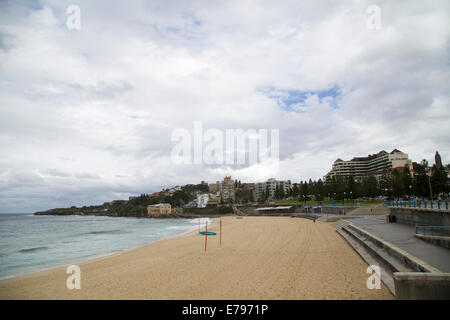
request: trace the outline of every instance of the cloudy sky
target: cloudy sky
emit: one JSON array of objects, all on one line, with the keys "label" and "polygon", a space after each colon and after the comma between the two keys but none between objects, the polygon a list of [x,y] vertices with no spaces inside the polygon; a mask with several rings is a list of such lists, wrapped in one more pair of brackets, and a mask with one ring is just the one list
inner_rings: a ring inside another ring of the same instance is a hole
[{"label": "cloudy sky", "polygon": [[[328,172],[335,158],[347,159],[397,148],[407,153],[414,162],[425,158],[433,163],[435,150],[439,150],[444,163],[450,163],[450,16],[449,0],[415,1],[327,1],[259,1],[255,0],[149,1],[0,1],[0,212],[28,212],[55,207],[101,203],[180,184],[216,181],[229,174],[243,181],[261,181],[271,177],[296,181],[309,178],[318,179]],[[194,121],[201,121],[204,129],[279,129],[279,169],[263,162],[244,166],[174,164],[170,155],[175,143],[170,136],[177,129],[193,130]],[[74,16],[66,11],[71,4],[80,7],[80,29],[69,29],[66,22]],[[373,11],[366,12],[371,4],[380,7],[380,29],[368,28],[368,19],[374,19]]]}]

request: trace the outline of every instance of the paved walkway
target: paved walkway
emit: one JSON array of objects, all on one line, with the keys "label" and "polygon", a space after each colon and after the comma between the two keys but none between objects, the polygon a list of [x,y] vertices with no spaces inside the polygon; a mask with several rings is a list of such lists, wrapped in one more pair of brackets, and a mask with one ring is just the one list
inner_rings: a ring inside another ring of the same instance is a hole
[{"label": "paved walkway", "polygon": [[402,249],[444,272],[450,272],[450,250],[421,240],[414,237],[415,233],[415,227],[397,223],[389,223],[385,221],[383,216],[366,216],[366,217],[354,219],[345,219],[363,228],[369,232],[385,240]]}]

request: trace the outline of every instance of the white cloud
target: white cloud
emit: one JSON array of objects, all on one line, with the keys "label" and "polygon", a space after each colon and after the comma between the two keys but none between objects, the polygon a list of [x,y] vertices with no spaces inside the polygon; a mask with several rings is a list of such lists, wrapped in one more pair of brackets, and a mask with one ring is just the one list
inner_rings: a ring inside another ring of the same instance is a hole
[{"label": "white cloud", "polygon": [[[30,211],[58,206],[93,204],[141,192],[151,192],[170,185],[218,180],[228,173],[241,180],[256,181],[271,176],[295,180],[323,177],[337,157],[348,158],[398,148],[408,153],[413,160],[432,159],[435,150],[440,150],[444,163],[450,162],[449,119],[450,115],[449,54],[450,22],[448,1],[378,1],[382,15],[382,28],[378,31],[366,29],[368,1],[278,1],[194,1],[134,2],[129,4],[119,1],[81,1],[81,30],[67,30],[66,25],[68,1],[48,1],[25,3],[4,2],[0,4],[0,211]],[[248,167],[175,166],[170,162],[171,132],[178,127],[192,130],[194,120],[201,120],[206,128],[280,129],[280,162],[278,171],[263,163]],[[286,104],[291,92],[304,97]],[[334,95],[320,96],[332,89]]]}]

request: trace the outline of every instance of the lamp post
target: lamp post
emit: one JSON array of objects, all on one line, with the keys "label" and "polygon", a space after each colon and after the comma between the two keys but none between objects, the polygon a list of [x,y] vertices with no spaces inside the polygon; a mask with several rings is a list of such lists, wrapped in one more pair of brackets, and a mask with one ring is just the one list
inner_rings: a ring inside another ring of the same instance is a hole
[{"label": "lamp post", "polygon": [[431,184],[430,175],[428,175],[429,184],[430,194],[431,199],[430,199],[432,203],[433,199],[432,188]]},{"label": "lamp post", "polygon": [[352,207],[353,205],[352,192],[353,191],[350,191],[351,203]]},{"label": "lamp post", "polygon": [[345,200],[346,192],[344,192],[344,197],[343,202],[345,207]]},{"label": "lamp post", "polygon": [[318,203],[320,206],[320,194],[318,194]]}]

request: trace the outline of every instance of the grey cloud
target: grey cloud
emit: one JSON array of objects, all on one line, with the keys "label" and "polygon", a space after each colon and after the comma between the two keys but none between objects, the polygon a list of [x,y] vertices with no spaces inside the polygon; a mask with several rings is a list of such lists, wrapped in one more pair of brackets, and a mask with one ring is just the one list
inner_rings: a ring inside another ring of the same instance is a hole
[{"label": "grey cloud", "polygon": [[[366,9],[370,1],[256,1],[137,1],[130,3],[119,1],[79,1],[83,20],[81,31],[67,30],[65,24],[67,3],[59,1],[43,1],[38,5],[26,2],[0,2],[0,145],[0,199],[1,211],[34,210],[60,206],[102,203],[115,197],[154,191],[172,185],[220,179],[224,174],[256,181],[269,171],[258,167],[194,166],[176,166],[170,161],[171,133],[175,128],[184,128],[191,132],[194,120],[202,120],[205,128],[225,129],[276,128],[280,130],[280,170],[275,176],[293,179],[322,177],[337,157],[347,158],[395,148],[408,152],[413,160],[431,159],[436,149],[441,151],[444,163],[450,162],[450,133],[447,124],[450,119],[449,22],[450,2],[379,1],[384,18],[382,30],[374,32],[365,27]],[[261,92],[259,88],[275,88],[279,91],[319,92],[334,87],[340,88],[339,109],[333,109],[330,101],[317,99],[312,95],[290,110]]]},{"label": "grey cloud", "polygon": [[96,180],[100,179],[100,176],[94,174],[86,173],[78,173],[80,174],[75,174],[75,177],[79,179],[87,179]]},{"label": "grey cloud", "polygon": [[0,31],[0,50],[7,51],[14,47],[14,38],[15,38],[12,34]]},{"label": "grey cloud", "polygon": [[46,170],[42,173],[52,176],[59,177],[68,177],[73,176],[69,173],[67,173],[54,168],[51,168]]}]

